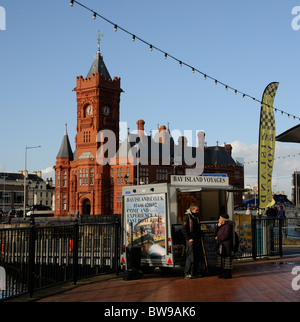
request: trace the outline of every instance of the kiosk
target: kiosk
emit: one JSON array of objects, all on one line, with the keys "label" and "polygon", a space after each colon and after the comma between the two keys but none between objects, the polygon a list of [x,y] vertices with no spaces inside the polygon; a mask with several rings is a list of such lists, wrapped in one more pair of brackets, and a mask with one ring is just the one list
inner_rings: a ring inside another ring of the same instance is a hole
[{"label": "kiosk", "polygon": [[129,244],[141,246],[142,251],[141,260],[141,269],[160,267],[162,270],[175,267],[179,265],[183,266],[185,262],[185,240],[181,231],[183,217],[191,203],[198,203],[201,217],[201,228],[203,232],[203,247],[207,268],[214,265],[214,245],[215,243],[213,234],[220,212],[222,208],[229,216],[231,220],[234,220],[233,213],[233,190],[229,183],[229,178],[223,174],[217,175],[187,176],[171,175],[171,183],[152,184],[123,187],[122,196],[123,201],[122,218],[122,235],[121,266],[126,267],[126,248]]}]

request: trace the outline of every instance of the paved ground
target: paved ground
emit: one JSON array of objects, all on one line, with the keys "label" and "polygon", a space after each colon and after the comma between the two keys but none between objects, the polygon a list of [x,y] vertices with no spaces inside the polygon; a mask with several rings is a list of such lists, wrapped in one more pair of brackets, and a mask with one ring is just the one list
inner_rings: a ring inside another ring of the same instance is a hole
[{"label": "paved ground", "polygon": [[[300,290],[294,290],[292,286],[300,288],[300,257],[292,257],[235,264],[234,269],[233,278],[229,280],[220,279],[215,276],[209,276],[191,280],[187,280],[182,277],[182,272],[178,271],[169,276],[156,272],[152,274],[146,275],[140,280],[126,281],[121,277],[81,286],[75,288],[53,296],[49,296],[39,301],[42,302],[152,302],[250,302],[300,302]],[[294,268],[295,274],[291,274]]]}]

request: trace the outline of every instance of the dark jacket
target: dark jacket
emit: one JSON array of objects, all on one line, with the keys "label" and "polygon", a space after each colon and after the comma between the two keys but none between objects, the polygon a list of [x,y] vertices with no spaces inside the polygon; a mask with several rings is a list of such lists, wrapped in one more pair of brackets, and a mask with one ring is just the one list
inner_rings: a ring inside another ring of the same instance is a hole
[{"label": "dark jacket", "polygon": [[218,237],[217,242],[222,242],[226,250],[226,256],[231,256],[231,253],[233,249],[233,227],[231,222],[230,221],[226,221],[224,225],[218,226],[216,228],[215,232],[215,236],[217,236]]},{"label": "dark jacket", "polygon": [[189,210],[188,210],[183,219],[182,231],[184,236],[186,240],[195,239],[196,239],[200,240],[201,236],[200,217],[198,214],[194,214]]}]

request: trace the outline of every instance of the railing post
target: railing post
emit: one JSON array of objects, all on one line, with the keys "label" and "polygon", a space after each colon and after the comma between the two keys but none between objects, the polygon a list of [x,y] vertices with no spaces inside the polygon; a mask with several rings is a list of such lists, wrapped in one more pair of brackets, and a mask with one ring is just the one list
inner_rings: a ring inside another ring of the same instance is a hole
[{"label": "railing post", "polygon": [[34,218],[32,218],[29,231],[29,250],[28,269],[28,285],[29,297],[33,297],[34,288],[35,282],[35,223]]},{"label": "railing post", "polygon": [[257,254],[257,241],[256,218],[254,215],[252,218],[252,226],[251,224],[252,230],[252,257],[255,261],[256,260]]},{"label": "railing post", "polygon": [[116,271],[117,277],[119,274],[120,252],[120,221],[117,217],[115,224],[115,255]]},{"label": "railing post", "polygon": [[76,285],[78,278],[78,254],[79,236],[79,226],[78,219],[76,218],[74,223],[73,242],[73,283]]},{"label": "railing post", "polygon": [[283,255],[282,240],[282,236],[283,238],[282,233],[283,223],[283,219],[281,218],[279,218],[279,254],[281,258]]}]

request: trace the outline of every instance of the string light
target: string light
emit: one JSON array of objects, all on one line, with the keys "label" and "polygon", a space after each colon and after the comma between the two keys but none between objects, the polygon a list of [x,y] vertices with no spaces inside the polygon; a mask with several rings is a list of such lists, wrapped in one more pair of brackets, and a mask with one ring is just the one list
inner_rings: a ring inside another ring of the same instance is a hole
[{"label": "string light", "polygon": [[[92,12],[93,14],[93,19],[96,19],[96,15],[97,16],[114,26],[114,30],[116,31],[119,29],[128,34],[132,36],[132,40],[133,42],[137,39],[147,45],[148,45],[151,51],[154,49],[164,54],[164,58],[167,59],[168,56],[179,63],[180,67],[183,65],[192,69],[192,73],[197,72],[203,75],[205,80],[208,78],[214,81],[216,86],[219,82],[220,85],[224,86],[227,91],[229,89],[234,91],[235,95],[240,94],[241,94],[242,98],[246,96],[257,102],[261,104],[263,104],[263,102],[256,98],[251,96],[231,87],[228,85],[206,74],[201,71],[194,68],[175,57],[167,54],[167,53],[157,47],[155,47],[146,41],[138,37],[131,33],[127,30],[121,27],[104,17],[100,15],[83,4],[76,0],[71,0],[70,2],[70,6],[73,7],[74,3],[78,4],[78,5],[87,10]],[[284,114],[288,116],[292,116],[294,120],[297,119],[300,121],[300,118],[278,109],[278,108],[272,107],[275,111],[279,110],[282,116]]]},{"label": "string light", "polygon": [[[292,155],[280,156],[273,159],[275,160],[279,159],[284,158],[282,159],[289,158],[299,156],[300,156],[300,153],[298,153],[296,154]],[[242,162],[245,164],[249,164],[258,163],[257,159],[256,161],[252,161]]]}]

